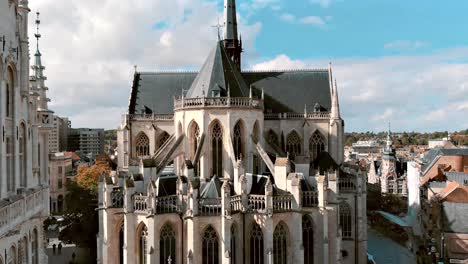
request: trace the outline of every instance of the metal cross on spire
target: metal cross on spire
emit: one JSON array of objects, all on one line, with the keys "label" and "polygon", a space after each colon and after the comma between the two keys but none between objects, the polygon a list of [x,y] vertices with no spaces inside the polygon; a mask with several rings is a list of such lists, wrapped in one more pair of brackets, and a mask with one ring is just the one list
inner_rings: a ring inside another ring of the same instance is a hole
[{"label": "metal cross on spire", "polygon": [[218,16],[218,20],[217,24],[212,26],[213,28],[217,28],[218,40],[219,41],[221,40],[220,31],[220,29],[224,27],[221,23],[220,25],[220,21]]}]

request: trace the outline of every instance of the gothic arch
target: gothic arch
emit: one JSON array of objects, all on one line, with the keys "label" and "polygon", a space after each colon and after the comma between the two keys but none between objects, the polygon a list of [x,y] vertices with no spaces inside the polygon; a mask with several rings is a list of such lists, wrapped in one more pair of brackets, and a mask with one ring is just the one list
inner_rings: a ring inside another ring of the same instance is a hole
[{"label": "gothic arch", "polygon": [[17,264],[17,256],[16,245],[12,245],[9,250],[7,256],[7,264]]},{"label": "gothic arch", "polygon": [[210,225],[208,225],[205,229],[203,233],[202,240],[202,263],[207,264],[219,264],[219,260],[220,256],[219,252],[220,250],[219,245],[219,240],[218,235],[215,229]]},{"label": "gothic arch", "polygon": [[160,149],[164,144],[170,137],[170,135],[165,131],[164,131],[159,135],[157,143],[157,149]]},{"label": "gothic arch", "polygon": [[115,252],[119,253],[118,254],[118,256],[119,264],[123,264],[123,259],[124,253],[123,248],[124,250],[124,218],[122,217],[115,225],[115,231],[114,231],[117,236],[118,239],[116,244],[114,245],[117,247]]},{"label": "gothic arch", "polygon": [[14,95],[16,87],[16,75],[14,70],[11,65],[7,67],[6,78],[6,82],[5,101],[5,116],[8,118],[12,118],[14,114]]},{"label": "gothic arch", "polygon": [[224,135],[223,128],[221,124],[218,120],[214,120],[210,125],[210,143],[211,151],[212,171],[212,175],[216,175],[221,178],[223,174],[223,139]]},{"label": "gothic arch", "polygon": [[22,121],[19,127],[19,133],[18,137],[19,145],[19,161],[20,183],[21,187],[26,187],[27,185],[27,130],[26,125],[24,121]]},{"label": "gothic arch", "polygon": [[254,141],[254,143],[256,143],[260,141],[260,129],[259,125],[258,120],[256,120],[253,127],[252,132],[252,137]]},{"label": "gothic arch", "polygon": [[31,248],[32,264],[38,264],[39,262],[39,244],[38,237],[39,239],[37,228],[34,228],[32,233],[31,242]]},{"label": "gothic arch", "polygon": [[274,231],[273,236],[273,259],[274,259],[273,263],[276,264],[287,264],[288,262],[288,253],[289,237],[289,233],[287,225],[282,221],[277,224],[277,225]]},{"label": "gothic arch", "polygon": [[238,160],[242,158],[240,157],[245,157],[245,146],[244,148],[245,142],[245,125],[243,120],[239,119],[235,124],[233,130],[233,134],[232,136],[234,152],[236,160]]},{"label": "gothic arch", "polygon": [[352,213],[351,208],[347,202],[343,201],[339,204],[339,223],[341,227],[342,234],[342,238],[351,238],[352,234]]},{"label": "gothic arch", "polygon": [[268,143],[273,144],[279,146],[279,139],[277,134],[271,129],[269,129],[267,133],[267,139]]},{"label": "gothic arch", "polygon": [[302,237],[304,252],[304,264],[313,264],[314,262],[314,223],[312,217],[309,215],[303,215],[302,220]]},{"label": "gothic arch", "polygon": [[236,264],[237,262],[237,253],[238,251],[236,249],[241,246],[237,244],[239,243],[239,241],[237,224],[234,221],[231,226],[230,233],[231,237],[230,250],[231,254],[230,263],[232,264]]},{"label": "gothic arch", "polygon": [[264,262],[264,239],[263,232],[261,228],[256,222],[252,222],[250,236],[250,263],[253,264],[263,264]]},{"label": "gothic arch", "polygon": [[177,255],[176,250],[176,234],[175,230],[170,222],[164,224],[161,228],[160,233],[160,239],[159,243],[160,247],[159,246],[160,263],[168,263],[169,258],[171,259],[172,263],[177,263],[176,256]]},{"label": "gothic arch", "polygon": [[150,141],[148,136],[143,131],[139,133],[135,139],[135,153],[136,157],[142,157],[149,156],[150,154]]},{"label": "gothic arch", "polygon": [[194,159],[199,142],[201,135],[200,128],[198,124],[195,120],[192,120],[189,125],[189,130],[188,130],[190,150],[190,156],[192,160]]},{"label": "gothic arch", "polygon": [[18,243],[18,264],[28,263],[28,241],[26,236],[24,236]]},{"label": "gothic arch", "polygon": [[294,130],[292,130],[288,135],[286,141],[286,153],[287,151],[292,158],[293,158],[297,155],[300,155],[302,152],[302,146],[303,144],[302,139],[299,134]]},{"label": "gothic arch", "polygon": [[145,264],[147,260],[148,248],[147,244],[148,242],[147,238],[148,234],[148,230],[146,225],[142,222],[141,222],[137,228],[136,236],[136,240],[137,252],[138,252],[137,257],[137,263],[140,264]]},{"label": "gothic arch", "polygon": [[325,146],[326,146],[325,142],[325,138],[317,129],[311,136],[309,140],[309,148],[310,160],[313,161],[317,158],[318,158],[320,154],[326,150]]}]

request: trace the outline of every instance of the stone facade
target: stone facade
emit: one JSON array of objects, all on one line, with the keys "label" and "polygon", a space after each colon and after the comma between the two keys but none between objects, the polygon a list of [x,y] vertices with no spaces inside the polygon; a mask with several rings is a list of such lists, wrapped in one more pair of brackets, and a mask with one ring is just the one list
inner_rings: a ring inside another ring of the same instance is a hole
[{"label": "stone facade", "polygon": [[[118,130],[118,170],[109,175],[102,175],[99,184],[99,216],[98,263],[202,263],[206,264],[231,263],[367,263],[366,174],[355,167],[343,163],[344,123],[340,115],[337,83],[333,83],[332,69],[271,72],[245,72],[240,69],[242,45],[238,37],[234,0],[225,0],[225,38],[232,38],[218,41],[198,73],[165,72],[156,74],[136,72],[130,98],[129,111]],[[168,92],[172,89],[182,89],[181,94],[172,99]],[[291,95],[294,88],[305,96]]]},{"label": "stone facade", "polygon": [[45,240],[42,222],[49,214],[48,161],[48,134],[51,127],[51,120],[52,112],[48,110],[46,92],[47,88],[44,83],[43,67],[41,63],[41,55],[38,48],[34,56],[36,62],[32,67],[34,75],[30,77],[29,64],[28,20],[29,9],[27,0],[16,1],[8,0],[0,0],[0,119],[3,135],[0,140],[0,263],[47,263],[44,247]]},{"label": "stone facade", "polygon": [[50,177],[49,183],[50,189],[50,209],[52,213],[60,214],[65,210],[66,206],[65,202],[66,188],[66,184],[69,178],[73,176],[73,172],[72,157],[62,152],[50,154],[49,167]]}]

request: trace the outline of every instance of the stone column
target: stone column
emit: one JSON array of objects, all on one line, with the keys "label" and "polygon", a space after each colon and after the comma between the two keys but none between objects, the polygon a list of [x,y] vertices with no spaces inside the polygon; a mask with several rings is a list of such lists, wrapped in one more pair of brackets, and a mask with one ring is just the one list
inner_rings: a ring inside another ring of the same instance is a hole
[{"label": "stone column", "polygon": [[231,220],[230,195],[230,183],[226,180],[223,184],[221,191],[221,195],[222,199],[221,203],[222,207],[221,230],[221,234],[222,242],[221,240],[222,250],[222,264],[230,264],[232,256],[231,257],[232,252],[230,251],[231,247]]},{"label": "stone column", "polygon": [[198,199],[197,201],[198,194],[198,190],[195,182],[189,182],[188,191],[188,204],[186,214],[185,216],[186,220],[187,229],[186,249],[187,247],[186,256],[186,264],[196,264],[197,244],[196,246],[197,240],[197,235],[199,231],[196,224],[196,220],[194,217],[198,212]]},{"label": "stone column", "polygon": [[124,247],[123,258],[124,264],[131,264],[135,263],[136,245],[135,246],[136,236],[136,221],[135,216],[133,213],[133,204],[132,197],[135,192],[134,187],[126,185],[128,184],[124,182],[124,213],[125,211],[124,220]]},{"label": "stone column", "polygon": [[270,260],[272,256],[273,250],[273,234],[274,230],[273,221],[273,188],[272,184],[269,179],[265,187],[265,202],[266,214],[265,221],[263,229],[264,239],[264,257],[265,261],[269,264],[273,264]]}]

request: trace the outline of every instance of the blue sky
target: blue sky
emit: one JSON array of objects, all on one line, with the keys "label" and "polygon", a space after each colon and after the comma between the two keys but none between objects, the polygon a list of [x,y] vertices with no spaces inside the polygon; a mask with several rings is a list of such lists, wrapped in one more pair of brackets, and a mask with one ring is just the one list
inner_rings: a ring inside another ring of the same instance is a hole
[{"label": "blue sky", "polygon": [[[402,0],[237,0],[240,32],[244,42],[243,69],[281,69],[326,68],[331,61],[338,82],[342,115],[346,122],[346,131],[380,131],[386,129],[388,121],[396,131],[454,131],[468,128],[468,15],[468,1],[460,0],[442,1]],[[52,99],[51,106],[57,114],[71,117],[72,127],[94,127],[117,128],[127,108],[135,64],[142,71],[199,69],[217,38],[216,29],[212,27],[223,15],[223,0],[101,0],[98,6],[94,0],[72,0],[56,5],[56,0],[37,0],[30,2],[31,10],[41,10],[41,50],[48,77],[49,95]],[[34,19],[30,19],[32,29]]]}]

